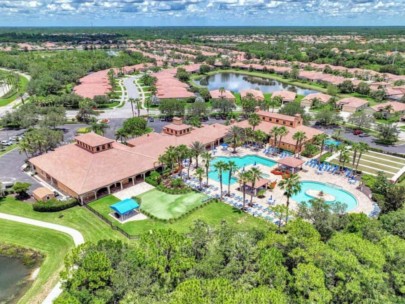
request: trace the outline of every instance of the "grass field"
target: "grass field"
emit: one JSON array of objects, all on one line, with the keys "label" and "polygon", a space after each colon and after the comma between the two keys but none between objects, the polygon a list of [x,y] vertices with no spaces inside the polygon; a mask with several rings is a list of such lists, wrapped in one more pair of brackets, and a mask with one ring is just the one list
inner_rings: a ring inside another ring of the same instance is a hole
[{"label": "grass field", "polygon": [[9,197],[0,201],[0,212],[11,214],[44,221],[58,224],[70,227],[76,229],[82,233],[86,241],[90,241],[95,242],[102,239],[116,239],[127,240],[123,235],[116,231],[112,230],[110,226],[103,222],[88,210],[86,208],[78,206],[60,212],[44,213],[33,211],[31,204],[19,201]]},{"label": "grass field", "polygon": [[16,99],[22,94],[27,91],[26,90],[28,85],[28,79],[23,76],[20,76],[19,79],[19,83],[18,90],[14,90],[14,93],[6,98],[0,98],[0,107],[3,106],[4,106],[10,103]]},{"label": "grass field", "polygon": [[[368,152],[363,154],[360,161],[358,169],[363,172],[369,174],[373,175],[377,175],[378,171],[383,171],[389,179],[392,177],[405,166],[405,159],[398,157],[371,151]],[[348,168],[352,168],[352,161],[353,153],[354,152],[350,151],[350,163],[346,165]],[[332,159],[332,163],[339,164],[338,158]]]},{"label": "grass field", "polygon": [[[188,232],[195,221],[199,219],[203,220],[213,227],[220,225],[223,220],[235,229],[245,231],[253,228],[260,229],[264,229],[272,225],[261,219],[255,218],[241,211],[223,203],[211,203],[172,223],[149,219],[137,221],[132,221],[122,224],[115,220],[109,215],[111,212],[109,206],[120,200],[112,196],[107,196],[97,201],[90,203],[90,207],[95,209],[116,226],[121,228],[129,234],[135,236],[156,229],[172,229],[181,233]],[[144,200],[142,200],[142,204],[144,204]],[[154,201],[159,204],[160,202]]]},{"label": "grass field", "polygon": [[160,191],[154,189],[141,195],[142,202],[141,209],[148,213],[153,215],[160,219],[171,219],[176,218],[180,216],[190,210],[202,204],[202,200],[207,197],[203,194],[196,192],[180,195],[170,195]]},{"label": "grass field", "polygon": [[63,261],[65,256],[74,246],[72,239],[67,235],[47,229],[5,220],[0,220],[1,231],[0,236],[0,242],[18,245],[19,246],[31,248],[44,254],[45,258],[42,264],[37,278],[18,303],[41,303],[42,301],[57,282],[59,277],[59,273],[63,266]]}]

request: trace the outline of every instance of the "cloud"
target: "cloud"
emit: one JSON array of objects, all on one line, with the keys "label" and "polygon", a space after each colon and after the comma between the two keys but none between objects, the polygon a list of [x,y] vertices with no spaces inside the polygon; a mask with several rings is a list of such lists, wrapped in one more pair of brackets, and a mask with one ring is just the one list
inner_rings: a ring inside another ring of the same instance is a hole
[{"label": "cloud", "polygon": [[[346,25],[367,24],[372,25],[382,20],[384,24],[405,25],[405,0],[27,0],[0,0],[0,25],[42,25],[50,23],[57,25],[86,24],[91,20],[99,20],[106,25],[112,25],[110,20],[121,19],[122,25],[133,20],[141,22],[145,25],[289,25],[313,25],[314,20],[321,25]],[[37,24],[31,24],[34,19]]]}]

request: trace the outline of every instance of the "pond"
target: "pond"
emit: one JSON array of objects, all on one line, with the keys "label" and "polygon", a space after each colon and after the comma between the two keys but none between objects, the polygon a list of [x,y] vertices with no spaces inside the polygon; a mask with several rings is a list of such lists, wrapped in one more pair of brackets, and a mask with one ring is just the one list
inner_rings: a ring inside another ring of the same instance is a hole
[{"label": "pond", "polygon": [[265,93],[271,93],[276,91],[285,90],[291,91],[304,96],[309,95],[307,94],[317,93],[317,91],[308,89],[301,88],[296,86],[290,85],[274,80],[234,73],[218,73],[211,76],[208,76],[194,81],[199,85],[207,87],[210,90],[215,90],[223,87],[227,90],[235,92],[239,92],[248,89],[257,89]]},{"label": "pond", "polygon": [[20,259],[16,258],[8,257],[4,256],[0,256],[0,303],[15,303],[22,290],[25,286],[24,282],[27,277],[30,273],[30,269],[24,265]]}]

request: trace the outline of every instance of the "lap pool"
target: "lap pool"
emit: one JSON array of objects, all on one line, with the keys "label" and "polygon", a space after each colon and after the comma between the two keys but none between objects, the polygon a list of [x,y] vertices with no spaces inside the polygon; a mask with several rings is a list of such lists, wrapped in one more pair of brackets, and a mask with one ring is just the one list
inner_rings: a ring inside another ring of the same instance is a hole
[{"label": "lap pool", "polygon": [[[216,157],[212,160],[209,174],[209,178],[215,181],[219,182],[218,174],[213,165],[219,161],[223,161],[226,162],[233,161],[237,164],[238,170],[246,166],[252,165],[256,164],[265,166],[270,168],[274,166],[276,162],[269,159],[265,158],[255,155],[248,155],[241,157],[226,157],[222,156]],[[229,175],[229,171],[223,171],[223,184],[228,186]],[[237,183],[237,179],[233,173],[234,176],[231,179],[230,185],[231,184]]]},{"label": "lap pool", "polygon": [[343,203],[347,205],[346,211],[351,211],[357,207],[357,201],[355,197],[347,191],[337,186],[332,185],[319,182],[311,181],[301,181],[301,191],[297,194],[290,198],[298,203],[306,202],[315,198],[307,194],[307,191],[310,190],[320,191],[333,197],[333,200],[327,201],[328,204],[332,204],[338,202]]}]

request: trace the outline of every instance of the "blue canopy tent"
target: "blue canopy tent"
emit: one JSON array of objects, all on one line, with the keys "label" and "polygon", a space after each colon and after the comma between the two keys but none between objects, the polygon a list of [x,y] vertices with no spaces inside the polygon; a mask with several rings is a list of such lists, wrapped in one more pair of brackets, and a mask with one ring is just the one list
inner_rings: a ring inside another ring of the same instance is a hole
[{"label": "blue canopy tent", "polygon": [[128,198],[128,199],[123,200],[115,204],[110,206],[110,207],[121,220],[123,220],[127,219],[136,213],[136,210],[139,209],[139,204],[133,199]]}]

